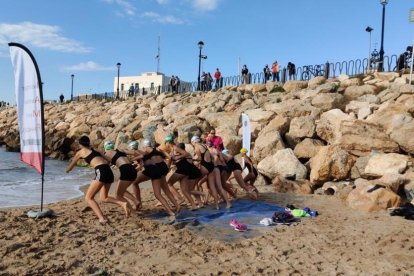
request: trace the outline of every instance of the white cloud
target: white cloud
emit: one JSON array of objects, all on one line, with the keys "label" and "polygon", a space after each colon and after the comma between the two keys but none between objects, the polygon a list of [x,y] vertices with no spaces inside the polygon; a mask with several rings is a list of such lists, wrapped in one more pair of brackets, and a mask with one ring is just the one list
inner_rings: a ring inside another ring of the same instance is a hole
[{"label": "white cloud", "polygon": [[83,46],[80,42],[67,38],[58,33],[62,30],[57,26],[36,24],[29,22],[23,22],[18,24],[0,24],[0,44],[11,42],[15,42],[25,44],[29,44],[33,46],[62,52],[77,53],[87,53],[91,51],[91,49]]},{"label": "white cloud", "polygon": [[126,17],[124,16],[131,17],[136,15],[136,9],[129,1],[125,0],[102,0],[102,1],[110,4],[114,4],[118,5],[121,9],[123,11],[116,11],[115,13],[119,16]]},{"label": "white cloud", "polygon": [[68,66],[62,68],[63,71],[107,71],[116,70],[115,64],[114,66],[103,66],[96,63],[92,61],[87,61],[89,62],[81,63],[76,65]]},{"label": "white cloud", "polygon": [[193,6],[196,10],[205,11],[212,11],[216,9],[218,5],[219,0],[193,0]]},{"label": "white cloud", "polygon": [[161,5],[165,5],[169,3],[171,1],[167,0],[156,0],[157,3]]},{"label": "white cloud", "polygon": [[163,16],[157,13],[153,12],[146,12],[142,14],[143,17],[150,18],[152,21],[164,24],[174,24],[178,25],[180,24],[184,24],[184,21],[180,19],[173,16]]}]

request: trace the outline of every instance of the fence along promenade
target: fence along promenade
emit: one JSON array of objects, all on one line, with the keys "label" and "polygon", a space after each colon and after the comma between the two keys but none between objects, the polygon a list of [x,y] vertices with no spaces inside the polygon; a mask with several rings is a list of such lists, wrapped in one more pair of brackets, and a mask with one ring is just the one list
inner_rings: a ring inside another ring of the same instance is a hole
[{"label": "fence along promenade", "polygon": [[[378,66],[378,62],[374,61],[369,62],[368,58],[338,62],[310,65],[304,65],[296,68],[296,74],[294,75],[296,80],[303,80],[302,76],[306,66],[307,67],[315,68],[318,66],[326,78],[334,78],[342,74],[345,74],[352,77],[358,75],[375,72]],[[118,97],[120,99],[125,99],[131,97],[145,95],[152,93],[159,94],[173,91],[172,90],[170,85],[164,86],[158,86],[150,88],[141,88],[138,90],[131,93],[127,90],[120,91]],[[113,99],[117,98],[116,92],[105,92],[101,93],[85,94],[74,97],[74,100],[103,99]],[[225,86],[238,86],[242,84],[243,80],[240,75],[223,77],[217,85],[218,89]],[[391,72],[397,62],[398,56],[396,55],[389,56],[384,56],[384,72]],[[183,84],[178,87],[178,93],[200,91],[196,89],[198,84],[196,80],[193,82],[183,82]],[[249,84],[255,84],[264,83],[264,76],[263,72],[258,73],[249,73]],[[280,72],[281,76],[280,77],[281,83],[288,81],[288,75],[287,68],[284,66]],[[212,89],[207,90],[213,90],[216,86],[214,80],[211,84]]]}]

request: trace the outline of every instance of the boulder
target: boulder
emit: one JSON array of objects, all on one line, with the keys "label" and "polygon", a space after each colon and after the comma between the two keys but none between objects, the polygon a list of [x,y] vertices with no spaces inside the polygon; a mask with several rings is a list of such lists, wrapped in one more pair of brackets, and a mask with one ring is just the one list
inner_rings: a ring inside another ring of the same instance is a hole
[{"label": "boulder", "polygon": [[391,139],[395,141],[399,145],[402,150],[411,154],[414,154],[414,136],[413,138],[414,130],[414,120],[411,120],[411,121],[407,123],[393,129],[390,135]]},{"label": "boulder", "polygon": [[409,171],[404,174],[404,178],[406,179],[406,182],[404,186],[404,191],[407,201],[411,202],[413,205],[414,197],[414,171]]},{"label": "boulder", "polygon": [[308,84],[308,82],[304,81],[294,80],[292,81],[288,81],[283,85],[283,89],[287,92],[297,91],[298,90],[306,88]]},{"label": "boulder", "polygon": [[277,176],[285,178],[289,177],[295,179],[306,179],[307,174],[307,170],[305,166],[301,164],[294,154],[292,150],[288,148],[277,151],[275,154],[267,156],[266,158],[259,162],[258,167],[259,172],[272,179]]},{"label": "boulder", "polygon": [[308,81],[308,88],[314,89],[315,88],[320,85],[324,84],[326,82],[326,78],[323,76],[318,76],[314,78],[312,78],[312,79]]},{"label": "boulder", "polygon": [[250,121],[255,122],[267,122],[274,116],[274,112],[270,111],[266,111],[260,108],[256,109],[248,110],[245,112],[249,117]]},{"label": "boulder", "polygon": [[387,154],[380,153],[376,154],[373,154],[369,159],[366,167],[364,173],[369,176],[374,177],[380,177],[386,174],[400,174],[404,173],[407,168],[408,164],[409,157],[408,156],[395,153],[389,153]]},{"label": "boulder", "polygon": [[399,73],[395,72],[375,72],[374,74],[375,78],[385,81],[393,82],[395,79],[399,77]]},{"label": "boulder", "polygon": [[339,86],[339,82],[328,82],[330,83],[325,83],[314,88],[317,93],[332,93],[336,92]]},{"label": "boulder", "polygon": [[368,177],[365,173],[365,168],[367,165],[370,158],[370,156],[363,156],[357,158],[355,163],[351,170],[351,179],[355,179]]},{"label": "boulder", "polygon": [[359,86],[363,85],[363,81],[359,78],[349,78],[342,81],[340,81],[340,87],[346,87]]},{"label": "boulder", "polygon": [[267,132],[276,130],[277,131],[282,135],[284,135],[289,129],[291,118],[283,116],[284,115],[278,115],[275,117],[266,125],[264,127],[261,131],[258,136],[259,136]]},{"label": "boulder", "polygon": [[275,153],[279,150],[284,149],[285,147],[283,140],[278,130],[272,130],[264,133],[258,136],[258,137],[255,141],[253,155],[254,160],[259,161],[263,159],[267,156],[273,155]]},{"label": "boulder", "polygon": [[347,114],[338,109],[333,109],[322,114],[319,120],[316,124],[316,132],[318,136],[324,140],[329,143],[334,143],[339,135],[340,135],[339,131],[342,121],[348,120],[352,120],[354,117]]},{"label": "boulder", "polygon": [[294,193],[305,194],[309,194],[313,193],[311,188],[308,180],[298,180],[294,181],[290,180],[280,177],[277,176],[271,181],[275,188],[275,191],[279,193]]},{"label": "boulder", "polygon": [[378,89],[376,86],[370,85],[364,84],[366,85],[358,86],[348,86],[345,91],[344,94],[345,98],[349,101],[353,100],[357,100],[360,97],[367,94],[376,95],[378,91]]},{"label": "boulder", "polygon": [[333,109],[343,109],[344,105],[344,96],[340,94],[334,93],[320,93],[315,96],[312,100],[312,105],[316,107],[321,109],[323,111],[327,111]]},{"label": "boulder", "polygon": [[310,181],[313,186],[318,186],[324,182],[332,180],[343,180],[348,178],[350,172],[355,160],[348,152],[336,146],[326,146],[321,148],[318,152],[310,161],[311,172],[310,173]]},{"label": "boulder", "polygon": [[322,187],[314,191],[315,194],[328,195],[333,195],[337,197],[342,200],[346,200],[349,194],[355,187],[356,186],[352,183],[354,182],[346,181],[341,181],[335,182],[329,181],[324,183]]},{"label": "boulder", "polygon": [[295,156],[300,159],[309,159],[315,156],[318,152],[324,145],[324,144],[321,140],[307,138],[295,146],[294,152]]},{"label": "boulder", "polygon": [[288,134],[291,138],[295,139],[296,138],[311,138],[314,136],[315,132],[315,127],[314,118],[311,116],[303,116],[299,117],[296,117],[291,120],[290,126]]},{"label": "boulder", "polygon": [[350,192],[346,201],[349,207],[356,210],[366,211],[368,212],[386,210],[387,208],[398,207],[401,203],[401,198],[396,194],[390,190],[383,188],[374,189],[375,185],[367,181],[362,180],[357,184],[355,189]]},{"label": "boulder", "polygon": [[339,130],[336,134],[336,139],[333,143],[350,152],[355,155],[360,156],[367,155],[373,150],[385,152],[399,152],[398,144],[393,141],[385,132],[383,128],[375,124],[360,120],[355,120],[351,121],[344,121],[340,122]]}]

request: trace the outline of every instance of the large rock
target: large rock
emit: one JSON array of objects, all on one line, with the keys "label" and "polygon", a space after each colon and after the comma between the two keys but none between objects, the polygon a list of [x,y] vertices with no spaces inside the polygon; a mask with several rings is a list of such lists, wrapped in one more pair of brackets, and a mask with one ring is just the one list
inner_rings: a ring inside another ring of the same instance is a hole
[{"label": "large rock", "polygon": [[410,154],[414,154],[414,136],[413,138],[414,130],[414,119],[410,122],[402,125],[398,127],[393,129],[390,136],[404,151],[410,153]]},{"label": "large rock", "polygon": [[356,188],[350,192],[346,201],[347,203],[352,209],[370,212],[374,211],[378,211],[385,210],[392,207],[398,207],[401,203],[401,198],[396,194],[390,190],[384,188],[380,188],[372,190],[375,186],[375,185],[366,180],[362,180],[356,183]]},{"label": "large rock", "polygon": [[268,122],[274,114],[274,112],[270,111],[266,111],[260,108],[258,109],[248,110],[245,112],[249,117],[250,121],[257,122]]},{"label": "large rock", "polygon": [[294,152],[295,156],[300,159],[309,159],[315,156],[324,145],[324,144],[321,140],[307,138],[295,146]]},{"label": "large rock", "polygon": [[311,159],[310,168],[311,166],[310,179],[312,185],[317,186],[327,181],[334,180],[343,180],[348,178],[351,169],[355,161],[355,159],[346,151],[336,146],[326,146],[321,148],[315,156]]},{"label": "large rock", "polygon": [[317,95],[312,99],[312,105],[319,108],[323,111],[327,111],[331,109],[343,109],[344,103],[344,96],[340,94],[334,93],[321,93]]},{"label": "large rock", "polygon": [[342,121],[355,119],[354,117],[347,114],[338,109],[334,109],[324,113],[320,116],[320,120],[316,123],[316,131],[318,136],[329,143],[334,143],[339,135],[339,131]]},{"label": "large rock", "polygon": [[388,132],[393,128],[395,123],[395,116],[401,117],[401,115],[406,116],[411,116],[409,112],[409,106],[403,103],[398,103],[386,102],[388,103],[381,104],[379,108],[371,115],[366,119],[369,122],[377,124],[381,126]]},{"label": "large rock", "polygon": [[314,78],[312,78],[312,79],[308,81],[308,87],[312,89],[313,89],[319,86],[320,85],[324,84],[326,82],[326,78],[323,76],[318,76]]},{"label": "large rock", "polygon": [[258,167],[259,172],[272,179],[277,176],[283,177],[283,178],[306,179],[307,174],[307,170],[305,166],[297,159],[292,150],[288,148],[288,149],[279,150],[274,154],[266,158],[259,162]]},{"label": "large rock", "polygon": [[352,154],[359,156],[367,155],[373,150],[385,152],[398,152],[400,147],[386,134],[383,128],[375,124],[360,120],[354,120],[352,121],[342,121],[334,143],[342,148],[352,152]]},{"label": "large rock", "polygon": [[379,89],[375,86],[371,85],[363,85],[361,86],[351,86],[347,87],[344,93],[345,98],[349,101],[353,100],[357,100],[360,97],[367,94],[373,94],[373,95],[377,94],[378,90]]},{"label": "large rock", "polygon": [[300,116],[302,117],[297,117],[292,119],[290,125],[289,131],[288,134],[291,138],[295,139],[296,138],[311,138],[314,136],[315,132],[315,127],[314,118],[311,116]]},{"label": "large rock", "polygon": [[414,204],[414,171],[410,171],[405,173],[404,177],[406,180],[406,182],[404,186],[404,192],[407,199],[407,201],[412,202],[410,203]]},{"label": "large rock", "polygon": [[255,142],[254,147],[253,155],[254,159],[255,160],[259,161],[263,159],[267,156],[273,155],[275,153],[279,150],[284,149],[285,147],[283,140],[278,130],[274,130],[272,131],[268,131],[258,136],[258,137]]},{"label": "large rock", "polygon": [[261,131],[259,134],[259,136],[267,132],[277,130],[275,131],[279,131],[281,135],[284,135],[289,129],[291,119],[290,117],[286,117],[282,115],[278,115],[270,121]]},{"label": "large rock", "polygon": [[408,164],[409,156],[394,153],[390,153],[386,154],[378,153],[380,154],[373,154],[368,161],[367,165],[365,168],[365,174],[369,176],[375,177],[379,177],[385,174],[400,174],[404,173],[407,168]]},{"label": "large rock", "polygon": [[279,193],[291,193],[309,194],[313,193],[311,188],[308,180],[298,180],[294,181],[282,178],[283,177],[276,177],[271,181],[275,188],[275,191]]},{"label": "large rock", "polygon": [[301,81],[296,80],[292,81],[287,81],[283,86],[283,87],[286,92],[290,92],[295,91],[306,88],[308,84],[309,83],[305,81]]}]

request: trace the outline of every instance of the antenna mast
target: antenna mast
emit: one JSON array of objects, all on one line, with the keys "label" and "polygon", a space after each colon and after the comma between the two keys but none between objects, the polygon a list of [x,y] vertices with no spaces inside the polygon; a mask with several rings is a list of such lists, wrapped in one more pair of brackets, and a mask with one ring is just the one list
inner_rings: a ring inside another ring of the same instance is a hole
[{"label": "antenna mast", "polygon": [[161,72],[160,71],[160,36],[158,36],[158,50],[156,58],[157,60],[157,73]]}]

